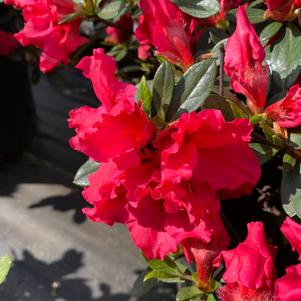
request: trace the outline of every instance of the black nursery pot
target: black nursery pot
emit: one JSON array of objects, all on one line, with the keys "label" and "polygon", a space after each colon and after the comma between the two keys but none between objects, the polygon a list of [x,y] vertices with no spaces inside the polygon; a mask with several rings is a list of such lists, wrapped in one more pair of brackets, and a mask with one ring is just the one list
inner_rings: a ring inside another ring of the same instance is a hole
[{"label": "black nursery pot", "polygon": [[32,142],[36,129],[36,115],[28,72],[27,65],[25,62],[21,61],[16,62],[4,57],[0,57],[0,100],[1,105],[0,110],[0,163],[16,160]]}]

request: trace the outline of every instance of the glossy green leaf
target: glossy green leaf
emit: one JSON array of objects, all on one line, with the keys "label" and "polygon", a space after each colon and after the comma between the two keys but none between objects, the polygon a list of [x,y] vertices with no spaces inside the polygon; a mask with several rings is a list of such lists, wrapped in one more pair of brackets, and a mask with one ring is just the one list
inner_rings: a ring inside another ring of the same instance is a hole
[{"label": "glossy green leaf", "polygon": [[[265,20],[264,18],[265,10],[260,9],[251,7],[247,8],[246,12],[251,23],[254,24],[258,24],[264,22]],[[229,13],[235,16],[236,16],[237,12],[237,9],[232,9]]]},{"label": "glossy green leaf", "polygon": [[219,2],[216,0],[188,0],[190,1],[184,0],[173,0],[174,3],[184,12],[194,17],[199,18],[206,18],[213,15],[217,14],[220,10]]},{"label": "glossy green leaf", "polygon": [[209,96],[210,92],[215,80],[217,72],[217,68],[215,60],[204,60],[194,65],[187,70],[182,77],[174,90],[173,100],[172,101],[168,113],[167,120],[171,120],[178,115],[183,111],[191,112],[201,107],[206,98]]},{"label": "glossy green leaf", "polygon": [[107,20],[115,18],[125,6],[125,2],[122,0],[111,0],[102,7],[100,11],[97,12],[97,14],[99,18]]},{"label": "glossy green leaf", "polygon": [[142,109],[148,114],[150,114],[151,110],[152,96],[146,79],[144,75],[141,79],[141,80],[138,87],[138,100],[141,100],[142,104]]},{"label": "glossy green leaf", "polygon": [[246,111],[243,106],[243,104],[242,102],[240,107],[236,102],[235,102],[231,100],[227,99],[227,101],[229,104],[231,108],[233,114],[235,118],[247,118],[249,117]]},{"label": "glossy green leaf", "polygon": [[[299,29],[293,26],[286,28],[285,35],[274,47],[271,54],[268,53],[267,58],[274,79],[278,86],[285,88],[289,88],[295,82],[299,75],[301,70],[301,51],[297,51],[301,48],[301,38]],[[271,51],[272,47],[268,47],[267,52]]]},{"label": "glossy green leaf", "polygon": [[82,14],[82,12],[80,11],[76,12],[75,12],[71,14],[67,15],[59,21],[59,24],[62,24],[70,22],[76,20],[74,19],[78,19]]},{"label": "glossy green leaf", "polygon": [[12,261],[12,257],[10,256],[3,256],[1,257],[0,258],[0,284],[2,284],[5,280],[8,274],[10,269],[11,269]]},{"label": "glossy green leaf", "polygon": [[298,215],[299,218],[301,218],[301,174],[300,163],[290,156],[285,154],[283,162],[283,174],[281,184],[281,198],[284,209],[288,215],[293,216]]},{"label": "glossy green leaf", "polygon": [[78,186],[83,187],[89,186],[89,181],[88,179],[90,175],[96,172],[100,164],[92,160],[88,160],[85,164],[83,164],[77,172],[74,179],[73,183]]},{"label": "glossy green leaf", "polygon": [[152,103],[157,114],[163,121],[169,106],[172,99],[175,82],[175,78],[173,70],[171,65],[167,62],[163,62],[158,69],[155,75],[153,83],[153,88]]},{"label": "glossy green leaf", "polygon": [[279,32],[282,27],[283,24],[280,22],[272,22],[263,29],[260,34],[260,38],[262,45],[264,45],[274,36]]},{"label": "glossy green leaf", "polygon": [[144,281],[148,281],[152,279],[157,279],[163,282],[168,283],[182,283],[183,281],[177,274],[173,274],[166,272],[162,270],[154,270],[145,275],[144,280]]},{"label": "glossy green leaf", "polygon": [[155,279],[150,279],[146,281],[144,281],[145,276],[149,273],[149,271],[145,271],[145,272],[140,274],[137,278],[130,292],[130,295],[134,297],[141,297],[148,293],[148,292],[158,284],[158,281]]},{"label": "glossy green leaf", "polygon": [[256,1],[252,1],[249,5],[249,8],[252,8],[256,6],[264,3],[264,0],[254,0]]},{"label": "glossy green leaf", "polygon": [[262,166],[264,164],[273,158],[278,152],[279,151],[275,149],[268,145],[263,145],[259,143],[251,143],[250,146],[252,148],[256,155],[259,160],[260,160]]},{"label": "glossy green leaf", "polygon": [[195,286],[187,286],[189,287],[184,287],[179,290],[176,296],[176,300],[179,301],[189,301],[192,299],[199,297],[199,298],[205,296],[205,293],[200,290]]}]

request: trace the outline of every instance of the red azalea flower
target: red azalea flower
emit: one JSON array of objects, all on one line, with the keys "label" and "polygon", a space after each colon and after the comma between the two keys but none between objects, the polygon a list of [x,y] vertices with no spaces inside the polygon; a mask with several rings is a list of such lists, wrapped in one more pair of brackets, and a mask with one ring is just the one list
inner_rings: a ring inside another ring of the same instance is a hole
[{"label": "red azalea flower", "polygon": [[281,227],[281,230],[282,232],[290,243],[294,251],[295,249],[299,254],[299,259],[301,262],[301,225],[293,221],[291,218],[287,217],[285,221],[283,223]]},{"label": "red azalea flower", "polygon": [[14,53],[19,44],[12,34],[11,33],[0,30],[0,55],[8,56]]},{"label": "red azalea flower", "polygon": [[247,119],[237,119],[231,122],[226,122],[221,112],[217,110],[204,110],[198,113],[183,114],[178,121],[161,133],[157,141],[157,147],[162,149],[162,174],[163,178],[176,183],[183,179],[200,183],[205,182],[223,198],[238,197],[242,194],[250,194],[257,182],[260,176],[260,163],[248,145],[251,138],[252,126]]},{"label": "red azalea flower", "polygon": [[229,246],[230,239],[221,219],[220,214],[219,205],[214,213],[213,208],[210,209],[212,213],[210,220],[207,221],[207,225],[212,221],[212,227],[213,231],[211,237],[210,242],[208,243],[195,239],[187,239],[183,241],[182,245],[185,256],[188,262],[193,261],[196,265],[198,276],[198,287],[204,291],[209,291],[212,289],[210,281],[215,267],[215,262],[220,255],[222,250],[226,250]]},{"label": "red azalea flower", "polygon": [[265,0],[265,4],[267,5],[268,9],[265,14],[265,18],[270,18],[279,21],[288,21],[293,19],[296,17],[293,12],[293,9],[296,8],[300,7],[298,2],[300,1],[298,0]]},{"label": "red azalea flower", "polygon": [[287,94],[284,98],[269,106],[265,111],[268,117],[275,122],[282,128],[290,128],[297,127],[301,125],[301,88],[297,83],[291,87]]},{"label": "red azalea flower", "polygon": [[140,105],[135,102],[135,97],[136,89],[133,85],[120,82],[115,76],[116,66],[114,59],[111,56],[105,55],[103,49],[95,49],[93,56],[83,58],[77,67],[82,70],[85,76],[91,79],[96,94],[102,102],[103,106],[97,109],[86,107],[71,111],[69,122],[70,127],[75,128],[77,135],[70,140],[70,143],[73,148],[84,153],[95,161],[102,162],[106,162],[112,159],[117,163],[135,165],[139,164],[139,158],[137,152],[146,145],[155,134],[155,127],[142,110]]},{"label": "red azalea flower", "polygon": [[[93,50],[93,55],[84,57],[78,64],[76,67],[77,68],[83,71],[84,76],[91,80],[95,93],[101,102],[103,106],[106,110],[111,112],[115,106],[115,110],[120,110],[129,111],[133,109],[135,102],[136,89],[135,86],[130,84],[121,82],[117,79],[115,75],[116,69],[116,64],[114,58],[110,56],[105,54],[103,49],[99,48]],[[120,108],[120,106],[126,106],[129,108]]]},{"label": "red azalea flower", "polygon": [[29,1],[8,1],[5,3],[10,3],[22,8],[23,15],[25,22],[24,29],[15,35],[16,39],[24,46],[32,45],[42,50],[40,60],[40,68],[42,72],[46,72],[52,69],[61,63],[68,63],[70,53],[74,52],[78,47],[87,42],[87,39],[80,36],[79,31],[79,27],[81,20],[77,19],[64,24],[59,24],[59,21],[63,19],[66,15],[74,13],[75,4],[70,0],[33,0]]},{"label": "red azalea flower", "polygon": [[106,30],[107,37],[106,37],[105,41],[112,44],[120,44],[126,42],[130,39],[133,32],[133,20],[130,14],[126,14],[121,17],[119,21],[115,22],[118,27],[110,26],[107,27]]},{"label": "red azalea flower", "polygon": [[301,264],[297,264],[299,265],[292,266],[286,269],[286,275],[279,279],[277,279],[275,286],[275,295],[276,301],[297,301],[301,300]]},{"label": "red azalea flower", "polygon": [[263,301],[272,300],[275,274],[273,262],[276,251],[276,248],[268,244],[264,231],[264,225],[260,222],[248,223],[248,235],[245,241],[232,250],[222,252],[222,256],[225,262],[226,270],[223,276],[223,280],[227,284],[221,288],[219,292],[223,301],[238,301],[242,300],[249,301]]},{"label": "red azalea flower", "polygon": [[225,51],[225,72],[231,79],[231,85],[234,91],[245,95],[247,99],[247,104],[251,111],[256,112],[261,110],[266,105],[266,98],[268,79],[269,74],[267,66],[263,66],[262,64],[265,58],[265,51],[261,44],[260,40],[248,18],[246,13],[245,6],[238,7],[237,18],[237,24],[235,32],[228,40]]},{"label": "red azalea flower", "polygon": [[[146,257],[150,259],[157,258],[163,259],[168,254],[177,250],[179,244],[187,238],[192,237],[205,242],[209,242],[211,233],[214,229],[210,228],[213,223],[210,219],[208,212],[210,208],[218,204],[214,197],[214,192],[209,189],[205,185],[196,187],[194,194],[183,187],[174,187],[170,186],[169,189],[164,191],[160,189],[153,193],[153,187],[159,183],[158,164],[154,159],[151,163],[143,162],[137,167],[121,170],[112,162],[102,164],[97,172],[89,178],[90,186],[82,193],[87,201],[93,205],[94,208],[84,209],[85,214],[94,221],[101,222],[111,225],[115,223],[122,223],[128,226],[131,236],[137,247],[143,251]],[[190,215],[196,216],[192,221]],[[195,207],[195,212],[190,208]],[[207,209],[199,210],[199,207]],[[181,199],[177,198],[181,194]],[[209,221],[208,226],[205,221]]]},{"label": "red azalea flower", "polygon": [[[185,69],[189,67],[194,63],[193,52],[193,47],[195,43],[195,35],[199,36],[199,32],[195,31],[197,30],[198,21],[187,15],[178,9],[176,5],[169,0],[140,0],[139,5],[142,10],[143,15],[139,17],[139,25],[135,33],[137,38],[141,45],[152,45],[156,48],[157,52],[172,63],[180,65]],[[139,57],[145,57],[145,53]]]}]

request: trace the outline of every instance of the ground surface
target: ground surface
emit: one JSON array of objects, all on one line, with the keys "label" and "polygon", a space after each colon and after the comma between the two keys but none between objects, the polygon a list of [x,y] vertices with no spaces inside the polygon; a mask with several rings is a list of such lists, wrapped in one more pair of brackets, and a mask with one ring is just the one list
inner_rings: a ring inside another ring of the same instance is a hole
[{"label": "ground surface", "polygon": [[[75,91],[89,96],[90,105],[98,105],[92,93],[79,86],[75,78],[71,83],[71,88],[64,91],[64,95],[58,94],[44,78],[34,89],[39,123],[39,132],[33,147],[19,161],[0,167],[0,254],[11,254],[15,257],[13,268],[5,284],[0,287],[0,301],[21,301],[25,300],[36,301],[131,301],[137,299],[130,297],[129,292],[139,272],[146,266],[130,240],[127,231],[121,226],[111,228],[87,221],[81,212],[84,202],[78,189],[71,184],[73,172],[84,162],[84,157],[71,151],[68,145],[68,139],[72,133],[67,127],[66,119],[68,110],[82,105],[84,97],[76,97],[71,94]],[[169,300],[168,288],[164,287],[139,300],[146,301]]]}]

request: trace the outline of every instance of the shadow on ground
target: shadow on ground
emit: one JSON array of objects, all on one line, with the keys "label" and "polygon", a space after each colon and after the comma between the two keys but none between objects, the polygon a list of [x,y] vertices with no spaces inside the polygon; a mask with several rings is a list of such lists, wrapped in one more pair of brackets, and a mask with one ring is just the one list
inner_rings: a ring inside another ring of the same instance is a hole
[{"label": "shadow on ground", "polygon": [[86,216],[82,213],[82,208],[87,207],[87,203],[83,198],[80,191],[78,190],[74,190],[69,194],[65,196],[50,197],[42,200],[30,206],[29,209],[33,209],[47,207],[52,207],[52,209],[58,211],[63,212],[74,211],[73,215],[73,219],[72,217],[74,223],[80,224],[86,221]]},{"label": "shadow on ground", "polygon": [[0,190],[0,196],[12,196],[16,191],[20,184],[37,184],[60,185],[66,189],[62,192],[58,191],[58,195],[56,195],[40,199],[29,206],[29,209],[34,209],[48,207],[56,211],[65,212],[73,211],[73,222],[79,224],[83,223],[86,219],[85,215],[82,212],[82,208],[86,207],[87,205],[81,194],[81,190],[72,184],[72,175],[58,169],[54,166],[38,159],[32,155],[26,154],[16,162],[12,163],[8,163],[4,165],[0,165],[0,177],[1,181]]},{"label": "shadow on ground", "polygon": [[27,250],[23,250],[22,258],[19,258],[15,255],[14,265],[5,283],[0,289],[1,300],[12,301],[21,301],[25,300],[36,301],[48,301],[52,300],[59,301],[136,301],[170,301],[174,300],[173,287],[169,286],[161,287],[155,289],[146,295],[137,299],[128,294],[112,292],[111,287],[106,283],[101,283],[97,284],[97,278],[94,283],[85,279],[75,275],[84,265],[84,253],[71,249],[64,253],[61,258],[52,262],[45,262],[35,257],[32,253]]}]

